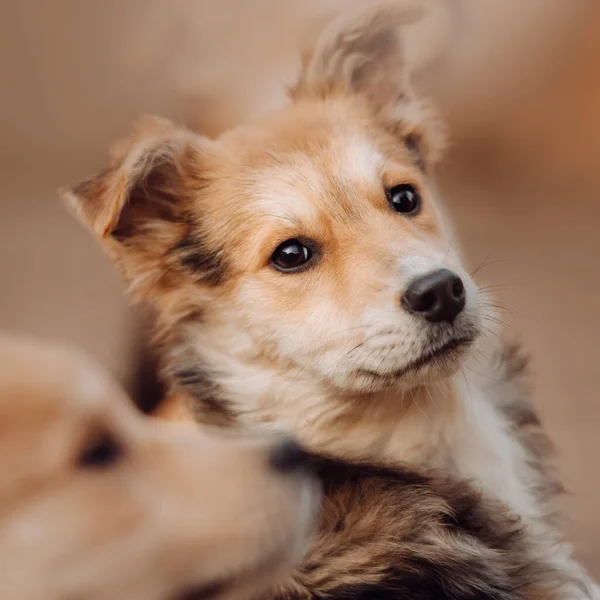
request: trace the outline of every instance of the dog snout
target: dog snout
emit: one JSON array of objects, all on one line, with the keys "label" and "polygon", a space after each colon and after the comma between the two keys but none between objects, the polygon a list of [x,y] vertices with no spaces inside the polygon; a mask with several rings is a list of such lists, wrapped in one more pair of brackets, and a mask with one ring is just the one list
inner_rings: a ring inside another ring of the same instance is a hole
[{"label": "dog snout", "polygon": [[277,442],[270,451],[269,460],[272,467],[277,471],[283,473],[289,473],[308,470],[310,466],[310,454],[293,439],[287,438]]},{"label": "dog snout", "polygon": [[445,322],[452,323],[465,307],[466,301],[466,292],[461,278],[455,273],[447,269],[439,269],[414,279],[409,285],[402,297],[401,304],[409,312],[422,317],[431,322]]}]

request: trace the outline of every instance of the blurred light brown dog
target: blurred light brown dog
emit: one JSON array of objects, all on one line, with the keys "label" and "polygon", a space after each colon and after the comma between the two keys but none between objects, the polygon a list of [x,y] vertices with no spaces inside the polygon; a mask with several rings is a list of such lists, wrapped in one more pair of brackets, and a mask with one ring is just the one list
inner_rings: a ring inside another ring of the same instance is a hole
[{"label": "blurred light brown dog", "polygon": [[71,348],[4,335],[0,337],[0,417],[2,461],[0,469],[0,561],[2,565],[0,596],[3,600],[126,600],[168,600],[202,598],[243,598],[266,589],[302,552],[319,498],[313,480],[301,466],[301,453],[294,454],[291,443],[225,441],[179,430],[184,426],[159,424],[136,414],[118,387],[89,359]]}]

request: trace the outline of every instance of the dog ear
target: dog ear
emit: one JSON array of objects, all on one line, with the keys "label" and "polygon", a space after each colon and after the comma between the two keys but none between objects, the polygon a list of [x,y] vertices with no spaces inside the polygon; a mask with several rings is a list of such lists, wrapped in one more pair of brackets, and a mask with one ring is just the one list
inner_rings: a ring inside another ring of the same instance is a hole
[{"label": "dog ear", "polygon": [[363,99],[379,121],[405,144],[421,165],[433,164],[440,155],[445,141],[444,130],[435,112],[429,104],[418,100],[411,89],[400,33],[401,26],[416,22],[423,14],[422,5],[412,1],[401,0],[373,5],[350,16],[343,15],[330,21],[310,51],[305,53],[299,81],[290,93],[293,100],[305,98],[316,98],[325,99],[337,96],[353,96]]},{"label": "dog ear", "polygon": [[132,135],[114,149],[108,168],[98,175],[62,192],[63,197],[78,219],[92,231],[119,267],[136,298],[156,296],[183,281],[215,285],[221,281],[225,268],[220,257],[220,250],[206,240],[203,234],[199,215],[194,212],[197,201],[208,181],[210,169],[214,162],[214,142],[156,117],[146,117],[138,122]]},{"label": "dog ear", "polygon": [[378,4],[353,14],[333,19],[324,29],[313,48],[303,56],[303,67],[298,84],[292,91],[293,97],[308,95],[325,97],[337,93],[361,95],[367,99],[373,107],[378,109],[390,103],[394,103],[406,93],[408,84],[400,34],[400,26],[416,21],[424,12],[416,2],[401,1]]},{"label": "dog ear", "polygon": [[109,237],[122,242],[144,231],[148,232],[155,224],[176,223],[185,217],[187,198],[187,190],[194,186],[195,168],[200,161],[202,152],[197,137],[166,120],[155,117],[145,117],[137,123],[131,136],[114,148],[108,168],[98,175],[62,192],[67,203],[79,219],[101,239]]}]

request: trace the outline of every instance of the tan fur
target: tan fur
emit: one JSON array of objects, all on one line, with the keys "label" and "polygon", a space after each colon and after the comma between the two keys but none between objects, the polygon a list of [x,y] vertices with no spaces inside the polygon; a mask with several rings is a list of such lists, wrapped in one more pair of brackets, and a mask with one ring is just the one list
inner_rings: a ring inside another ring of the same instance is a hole
[{"label": "tan fur", "polygon": [[[522,520],[535,542],[540,559],[587,583],[581,585],[567,583],[556,591],[564,599],[598,597],[548,524],[548,507],[539,494],[547,474],[524,438],[517,436],[506,408],[485,380],[471,375],[472,348],[498,352],[487,331],[490,304],[466,271],[430,174],[444,144],[441,126],[425,103],[414,96],[407,80],[396,26],[411,18],[413,8],[396,4],[368,10],[330,25],[307,57],[289,106],[257,122],[231,130],[214,141],[179,129],[163,135],[164,125],[147,121],[133,138],[128,155],[117,161],[117,172],[105,173],[67,194],[72,204],[118,262],[135,295],[156,308],[159,338],[167,350],[168,379],[192,398],[199,421],[222,426],[250,426],[295,433],[310,449],[338,457],[440,469],[480,484],[483,493],[499,501]],[[462,278],[466,291],[466,307],[451,325],[429,325],[400,309],[400,300],[411,279],[441,267],[451,269]],[[280,274],[270,262],[276,246],[289,239],[309,240],[314,248],[312,263],[297,274]],[[422,212],[411,218],[392,212],[384,191],[397,184],[411,184],[423,198]],[[455,339],[465,342],[416,368],[413,361]]]},{"label": "tan fur", "polygon": [[[305,476],[279,473],[268,464],[270,442],[221,440],[179,426],[158,424],[135,413],[120,389],[88,358],[61,344],[35,341],[5,334],[0,336],[0,516],[0,560],[3,566],[0,595],[5,600],[64,600],[69,597],[90,600],[174,600],[193,590],[215,588],[215,597],[244,598],[264,590],[286,572],[302,552],[318,497],[314,484]],[[83,463],[83,456],[102,442],[117,444],[121,454],[108,464]]]}]

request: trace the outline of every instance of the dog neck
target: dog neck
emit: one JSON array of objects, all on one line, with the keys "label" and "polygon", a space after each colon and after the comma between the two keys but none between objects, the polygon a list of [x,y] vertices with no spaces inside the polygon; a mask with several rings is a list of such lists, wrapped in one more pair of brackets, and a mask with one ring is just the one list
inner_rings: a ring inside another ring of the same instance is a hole
[{"label": "dog neck", "polygon": [[195,397],[194,407],[199,420],[218,425],[256,427],[293,435],[311,451],[339,458],[349,458],[396,464],[424,464],[443,467],[452,462],[451,447],[469,425],[474,383],[467,381],[464,372],[430,384],[361,394],[344,391],[299,368],[278,368],[263,358],[241,359],[202,343],[194,346],[194,357],[186,360],[188,366],[174,371],[171,378],[190,396]]},{"label": "dog neck", "polygon": [[467,368],[444,380],[408,389],[399,388],[368,394],[354,394],[341,391],[304,370],[296,368],[278,369],[268,360],[258,357],[240,359],[225,350],[220,351],[204,341],[194,345],[192,354],[180,352],[179,358],[186,366],[171,374],[171,380],[190,397],[194,397],[193,406],[200,421],[229,427],[254,428],[293,435],[310,451],[344,460],[366,460],[372,464],[395,465],[448,469],[464,478],[478,481],[481,486],[514,507],[522,515],[528,515],[534,507],[523,483],[531,475],[523,471],[527,459],[495,397],[509,398],[515,394],[513,380],[501,371],[478,375]]},{"label": "dog neck", "polygon": [[279,404],[284,396],[290,395],[277,421],[283,423],[286,431],[296,436],[303,444],[317,452],[336,457],[367,460],[383,464],[416,463],[438,464],[445,453],[441,448],[446,445],[453,426],[461,411],[461,400],[451,379],[435,384],[419,386],[409,389],[393,389],[365,394],[352,394],[329,386],[308,381],[289,393],[293,385],[293,379],[284,378],[280,385],[272,385]]}]

